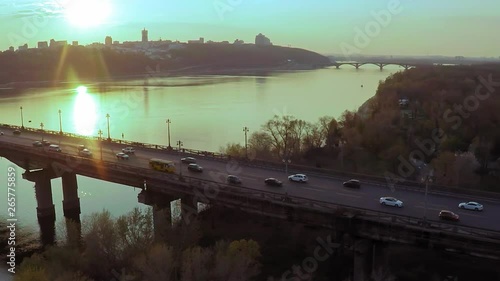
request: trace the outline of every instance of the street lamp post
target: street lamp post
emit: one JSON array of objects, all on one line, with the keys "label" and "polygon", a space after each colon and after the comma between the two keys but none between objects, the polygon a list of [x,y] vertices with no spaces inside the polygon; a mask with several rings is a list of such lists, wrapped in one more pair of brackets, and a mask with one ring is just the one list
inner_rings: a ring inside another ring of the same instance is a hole
[{"label": "street lamp post", "polygon": [[[179,154],[180,156],[181,154],[181,148],[183,145],[182,141],[178,140],[180,141],[177,141],[178,148]],[[180,175],[182,178],[182,161],[180,158]]]},{"label": "street lamp post", "polygon": [[103,134],[101,129],[99,129],[98,132],[99,136],[100,150],[101,161],[103,160],[102,147],[102,134]]},{"label": "street lamp post", "polygon": [[58,110],[59,118],[60,128],[60,132],[58,132],[62,135],[63,134],[62,129],[62,120],[61,115],[61,111],[60,109]]},{"label": "street lamp post", "polygon": [[245,134],[245,153],[247,160],[248,158],[248,147],[247,138],[247,134],[249,130],[248,127],[245,126],[243,129],[243,131]]},{"label": "street lamp post", "polygon": [[110,141],[111,141],[110,134],[110,130],[109,121],[110,115],[108,114],[106,114],[107,122],[107,126],[108,136],[107,140]]},{"label": "street lamp post", "polygon": [[168,149],[170,150],[172,149],[170,139],[170,126],[171,120],[169,119],[166,120],[167,125],[168,135]]},{"label": "street lamp post", "polygon": [[40,124],[41,130],[43,131],[44,126],[43,122],[41,123]]},{"label": "street lamp post", "polygon": [[426,214],[427,212],[427,202],[428,186],[429,182],[432,182],[433,170],[431,170],[426,176],[424,179],[425,181],[425,187],[424,204],[424,222],[427,222]]},{"label": "street lamp post", "polygon": [[287,157],[281,160],[283,161],[281,162],[285,163],[285,171],[287,177],[288,175],[288,164],[291,163],[291,160]]},{"label": "street lamp post", "polygon": [[21,118],[21,122],[22,124],[21,129],[24,129],[23,113],[23,108],[24,107],[20,106]]}]

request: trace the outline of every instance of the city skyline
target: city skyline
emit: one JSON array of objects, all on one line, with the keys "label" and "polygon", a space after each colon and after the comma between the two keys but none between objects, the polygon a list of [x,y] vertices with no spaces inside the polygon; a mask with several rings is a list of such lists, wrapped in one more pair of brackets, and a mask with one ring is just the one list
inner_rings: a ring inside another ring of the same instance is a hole
[{"label": "city skyline", "polygon": [[9,3],[0,3],[0,31],[2,35],[0,50],[6,50],[11,46],[16,48],[27,43],[31,49],[40,41],[58,40],[77,41],[82,45],[104,41],[105,36],[111,36],[114,41],[141,41],[139,30],[149,29],[149,40],[168,40],[185,42],[203,37],[207,40],[232,42],[237,39],[253,43],[256,34],[262,33],[271,38],[275,45],[288,46],[307,49],[323,54],[358,53],[368,55],[434,55],[484,57],[499,57],[500,36],[493,34],[488,36],[485,32],[500,24],[500,18],[496,15],[500,5],[497,1],[486,0],[479,6],[475,2],[467,0],[458,5],[449,0],[443,1],[437,5],[428,0],[404,2],[396,0],[382,1],[359,0],[354,3],[334,2],[328,3],[318,0],[307,2],[289,1],[286,6],[261,0],[249,2],[220,0],[204,2],[200,0],[193,0],[180,3],[148,1],[140,2],[108,0],[100,1],[94,0],[86,1],[68,0],[37,2],[33,0],[20,0]]}]

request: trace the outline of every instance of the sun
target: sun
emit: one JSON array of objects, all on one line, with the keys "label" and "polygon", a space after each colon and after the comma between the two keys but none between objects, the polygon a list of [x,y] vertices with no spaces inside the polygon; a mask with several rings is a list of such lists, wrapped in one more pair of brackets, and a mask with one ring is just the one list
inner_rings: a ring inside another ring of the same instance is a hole
[{"label": "sun", "polygon": [[86,28],[95,27],[101,25],[106,22],[111,14],[111,4],[109,0],[70,0],[65,7],[65,16],[67,21],[74,26],[82,28]]}]

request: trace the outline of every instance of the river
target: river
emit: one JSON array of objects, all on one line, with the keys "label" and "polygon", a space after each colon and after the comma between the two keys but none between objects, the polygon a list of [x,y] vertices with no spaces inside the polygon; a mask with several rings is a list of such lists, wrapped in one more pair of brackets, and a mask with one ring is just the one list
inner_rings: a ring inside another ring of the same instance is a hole
[{"label": "river", "polygon": [[[289,114],[304,120],[314,122],[320,117],[326,115],[337,117],[345,110],[355,110],[364,102],[374,95],[380,80],[384,80],[402,68],[386,66],[382,72],[378,67],[364,66],[358,70],[345,65],[342,69],[324,69],[305,71],[274,73],[267,76],[211,76],[148,78],[110,83],[94,83],[88,84],[68,83],[56,88],[29,88],[16,92],[12,89],[0,89],[0,123],[21,125],[21,121],[26,127],[41,128],[59,131],[62,124],[62,131],[95,136],[100,128],[107,138],[107,120],[105,116],[109,114],[109,129],[111,137],[129,140],[166,145],[168,141],[166,119],[170,119],[171,138],[172,146],[180,139],[185,147],[218,152],[220,147],[230,142],[244,143],[243,127],[248,127],[251,133],[275,115]],[[115,216],[125,214],[137,206],[144,207],[137,202],[138,189],[100,181],[78,176],[82,216],[107,209]],[[16,214],[19,226],[26,230],[37,232],[36,204],[33,183],[23,180],[21,175],[23,170],[15,166],[17,170],[16,194],[17,202]],[[53,179],[52,184],[57,223],[63,223],[61,179]],[[7,211],[7,201],[0,197],[0,218],[5,219]],[[11,163],[2,157],[0,161],[0,170],[4,176]],[[0,179],[5,182],[5,176]]]}]

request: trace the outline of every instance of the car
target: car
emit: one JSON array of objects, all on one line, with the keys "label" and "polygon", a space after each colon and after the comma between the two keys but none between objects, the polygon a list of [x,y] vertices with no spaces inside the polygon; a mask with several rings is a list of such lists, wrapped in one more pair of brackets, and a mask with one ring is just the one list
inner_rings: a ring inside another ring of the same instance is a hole
[{"label": "car", "polygon": [[51,145],[50,141],[44,140],[41,141],[41,142],[43,146],[50,146]]},{"label": "car", "polygon": [[359,180],[353,179],[351,179],[345,182],[343,182],[343,186],[345,187],[356,188],[360,188],[360,184]]},{"label": "car", "polygon": [[447,210],[441,210],[439,214],[439,218],[443,220],[459,221],[459,215],[456,214],[451,211]]},{"label": "car", "polygon": [[42,147],[43,146],[42,142],[38,141],[35,141],[31,144],[35,147]]},{"label": "car", "polygon": [[240,178],[234,175],[228,175],[226,179],[227,182],[231,184],[241,184],[242,182]]},{"label": "car", "polygon": [[60,149],[59,145],[56,145],[53,144],[49,145],[48,149],[49,151],[58,152],[62,152],[61,147]]},{"label": "car", "polygon": [[92,153],[91,151],[87,149],[84,149],[80,151],[79,150],[78,155],[85,157],[90,157],[88,158],[92,157]]},{"label": "car", "polygon": [[133,154],[135,153],[135,149],[132,147],[125,147],[127,148],[123,148],[122,151],[124,153],[129,154]]},{"label": "car", "polygon": [[116,154],[117,159],[126,160],[130,159],[129,158],[129,155],[126,154],[122,152]]},{"label": "car", "polygon": [[19,130],[14,130],[13,133],[15,135],[20,135],[21,133],[21,131]]},{"label": "car", "polygon": [[403,202],[393,197],[381,197],[379,201],[381,205],[384,205],[398,207],[400,208],[403,207]]},{"label": "car", "polygon": [[87,149],[87,147],[86,146],[82,144],[83,145],[79,145],[77,148],[79,152],[85,149]]},{"label": "car", "polygon": [[459,204],[458,207],[463,209],[479,211],[483,211],[483,205],[479,203],[470,201],[472,202],[464,202]]},{"label": "car", "polygon": [[275,178],[268,178],[264,180],[264,182],[266,185],[273,186],[281,187],[283,184],[282,182]]},{"label": "car", "polygon": [[196,163],[196,159],[192,157],[183,157],[185,158],[181,158],[181,162],[183,163],[187,163],[192,164]]},{"label": "car", "polygon": [[1,133],[0,131],[0,135],[4,135],[3,130]]},{"label": "car", "polygon": [[199,165],[194,163],[192,163],[188,165],[188,170],[196,172],[203,172],[203,168]]},{"label": "car", "polygon": [[306,175],[302,174],[293,174],[295,175],[291,175],[288,177],[289,181],[291,181],[305,183],[308,181],[308,177]]}]

